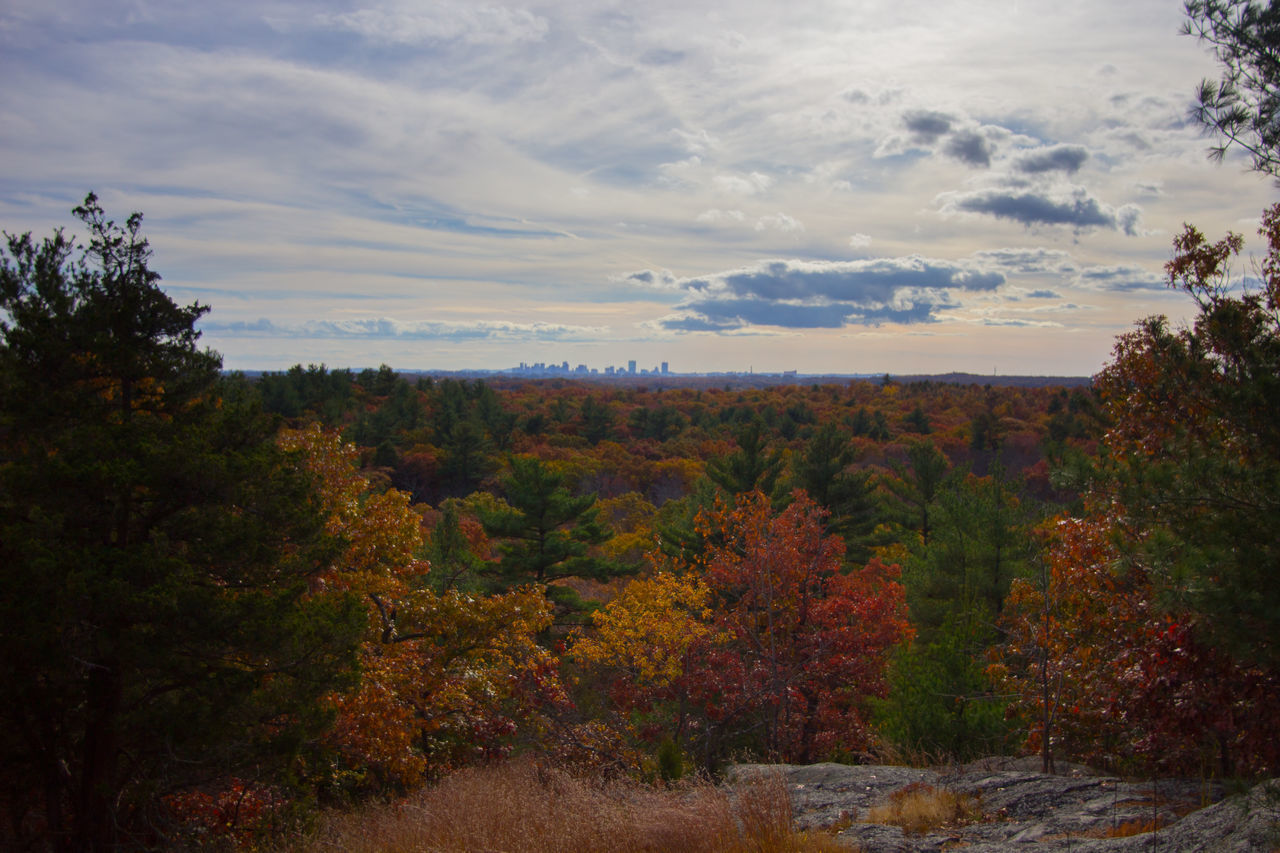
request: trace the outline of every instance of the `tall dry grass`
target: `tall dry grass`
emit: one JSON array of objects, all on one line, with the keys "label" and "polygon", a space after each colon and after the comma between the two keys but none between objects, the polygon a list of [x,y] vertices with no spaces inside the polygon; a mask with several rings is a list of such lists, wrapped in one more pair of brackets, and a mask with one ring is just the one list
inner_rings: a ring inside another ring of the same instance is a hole
[{"label": "tall dry grass", "polygon": [[743,785],[734,795],[705,782],[658,790],[635,782],[592,780],[529,763],[515,763],[497,767],[464,770],[400,803],[327,816],[313,836],[289,848],[304,853],[336,851],[370,853],[622,853],[849,853],[828,834],[795,832],[785,785],[779,776]]},{"label": "tall dry grass", "polygon": [[871,808],[865,818],[865,822],[900,826],[906,834],[924,834],[943,827],[963,825],[980,821],[984,819],[980,801],[970,795],[957,793],[945,788],[937,788],[924,782],[915,782],[891,793],[886,803]]}]

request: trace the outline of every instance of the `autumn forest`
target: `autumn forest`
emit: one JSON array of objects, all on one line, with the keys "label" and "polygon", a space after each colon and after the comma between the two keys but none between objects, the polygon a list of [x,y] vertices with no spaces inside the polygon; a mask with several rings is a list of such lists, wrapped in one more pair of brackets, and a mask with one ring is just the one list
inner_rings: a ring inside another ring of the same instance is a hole
[{"label": "autumn forest", "polygon": [[253,378],[221,372],[218,354],[199,348],[195,323],[207,308],[177,305],[161,290],[138,214],[116,225],[90,195],[76,213],[90,238],[10,236],[0,275],[0,520],[3,843],[76,850],[250,840],[304,822],[315,810],[395,797],[461,769],[529,755],[554,766],[659,784],[743,761],[937,762],[1027,752],[1125,773],[1247,779],[1280,771],[1280,604],[1274,524],[1280,480],[1280,207],[1263,219],[1270,250],[1254,289],[1229,288],[1239,237],[1214,242],[1190,227],[1178,238],[1166,273],[1198,310],[1188,327],[1149,317],[1116,341],[1111,361],[1089,386],[1031,387],[883,380],[760,388],[628,386],[565,381],[437,379],[313,365]]}]

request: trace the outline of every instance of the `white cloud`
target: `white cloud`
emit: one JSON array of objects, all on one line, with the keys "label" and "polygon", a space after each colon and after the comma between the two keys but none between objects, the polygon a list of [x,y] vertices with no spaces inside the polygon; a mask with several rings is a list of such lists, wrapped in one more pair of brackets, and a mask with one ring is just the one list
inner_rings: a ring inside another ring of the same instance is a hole
[{"label": "white cloud", "polygon": [[734,209],[730,210],[724,210],[717,208],[712,208],[702,212],[695,217],[696,221],[709,224],[740,223],[744,222],[745,218],[745,214],[743,211]]},{"label": "white cloud", "polygon": [[714,184],[720,191],[732,194],[747,196],[753,196],[765,192],[773,183],[773,179],[769,176],[756,171],[748,174],[717,175],[714,179]]},{"label": "white cloud", "polygon": [[794,233],[806,230],[804,224],[795,218],[787,214],[780,212],[775,214],[763,216],[757,219],[754,228],[757,231],[773,230],[785,233]]},{"label": "white cloud", "polygon": [[[117,218],[141,208],[167,287],[213,299],[216,321],[295,328],[303,319],[345,316],[355,302],[368,317],[464,324],[528,319],[610,332],[562,340],[583,347],[616,344],[619,329],[644,329],[675,311],[691,326],[719,322],[726,343],[692,345],[665,334],[672,361],[720,360],[729,367],[764,354],[737,342],[748,330],[806,328],[803,348],[792,333],[756,337],[748,345],[773,354],[845,364],[865,357],[902,359],[884,369],[947,365],[944,349],[849,352],[849,333],[825,350],[821,331],[898,315],[939,330],[980,298],[971,288],[899,289],[844,316],[845,297],[816,294],[766,299],[782,326],[753,326],[760,295],[698,315],[682,282],[705,278],[709,295],[734,272],[763,283],[760,260],[789,245],[788,276],[812,284],[817,272],[871,249],[892,259],[922,257],[1005,277],[1025,305],[1098,303],[1095,337],[1067,348],[1088,373],[1109,356],[1111,335],[1148,312],[1170,235],[1191,221],[1211,236],[1242,227],[1271,201],[1272,185],[1234,161],[1218,168],[1204,159],[1205,140],[1184,118],[1198,79],[1216,75],[1215,61],[1193,40],[1174,35],[1182,12],[1166,0],[1061,4],[916,4],[871,0],[859,7],[858,26],[842,26],[823,4],[647,4],[444,0],[340,4],[142,4],[129,0],[18,0],[0,6],[0,67],[15,84],[0,91],[0,228],[16,232],[68,223],[68,210],[92,187]],[[476,366],[503,366],[523,359],[496,334],[461,337],[430,353]],[[377,364],[417,342],[397,329],[393,337],[357,339],[346,351]],[[326,359],[324,346],[282,332],[272,358]],[[974,331],[930,337],[957,341],[950,355],[963,358]],[[985,326],[983,349],[1004,346],[1003,327]],[[619,270],[653,270],[649,285],[610,275]],[[251,339],[218,333],[215,341],[235,353]]]}]

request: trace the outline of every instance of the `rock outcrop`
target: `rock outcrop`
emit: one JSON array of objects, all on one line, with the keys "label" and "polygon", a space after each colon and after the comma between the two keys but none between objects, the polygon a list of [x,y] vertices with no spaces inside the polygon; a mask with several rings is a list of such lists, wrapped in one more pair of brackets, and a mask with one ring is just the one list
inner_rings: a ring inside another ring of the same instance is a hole
[{"label": "rock outcrop", "polygon": [[[1024,761],[994,759],[947,771],[888,766],[806,765],[740,765],[732,771],[729,782],[737,784],[761,775],[780,774],[788,791],[798,827],[836,829],[838,839],[852,850],[881,852],[965,850],[974,853],[1023,853],[1045,851],[1212,851],[1216,853],[1280,851],[1280,782],[1265,783],[1241,795],[1224,798],[1221,786],[1197,782],[1166,780],[1131,782],[1090,773],[1087,768],[1073,767],[1062,775],[1047,775],[1027,769]],[[912,835],[896,825],[865,822],[872,808],[886,802],[893,793],[913,784],[956,793],[971,805],[969,818]]]}]

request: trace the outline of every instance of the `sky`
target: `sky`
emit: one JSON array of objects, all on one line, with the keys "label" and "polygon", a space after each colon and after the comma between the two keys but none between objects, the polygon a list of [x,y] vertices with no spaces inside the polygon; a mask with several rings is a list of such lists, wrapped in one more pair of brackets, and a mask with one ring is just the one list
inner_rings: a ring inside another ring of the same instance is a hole
[{"label": "sky", "polygon": [[3,0],[0,12],[0,229],[45,235],[58,225],[78,234],[70,210],[92,189],[115,220],[141,210],[163,286],[176,301],[212,306],[198,326],[229,369],[283,369],[295,363],[406,369],[504,369],[522,362],[654,366],[666,360],[674,371],[1093,375],[1109,360],[1115,338],[1152,313],[1185,319],[1193,306],[1163,280],[1173,238],[1189,222],[1215,239],[1232,229],[1258,251],[1257,218],[1278,192],[1241,157],[1207,161],[1208,140],[1187,117],[1199,80],[1220,74],[1206,46],[1180,33],[1179,0],[827,0],[628,0],[313,2]]}]

